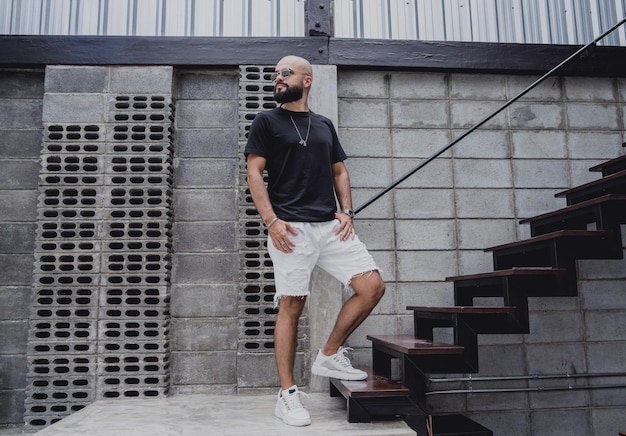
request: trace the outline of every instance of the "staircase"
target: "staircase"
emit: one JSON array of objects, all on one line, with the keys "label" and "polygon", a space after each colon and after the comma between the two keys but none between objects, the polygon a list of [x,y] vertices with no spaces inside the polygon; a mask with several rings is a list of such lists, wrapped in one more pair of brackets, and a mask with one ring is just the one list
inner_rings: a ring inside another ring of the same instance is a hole
[{"label": "staircase", "polygon": [[[577,296],[577,278],[576,259],[623,259],[623,249],[620,225],[626,223],[626,155],[593,167],[589,170],[602,173],[598,180],[555,194],[566,199],[568,207],[521,221],[530,225],[531,238],[486,249],[493,254],[494,272],[451,277],[446,280],[453,282],[455,307],[407,307],[414,315],[414,333],[410,335],[367,335],[372,344],[373,367],[370,377],[362,382],[330,380],[332,396],[346,397],[349,422],[365,422],[390,416],[401,416],[420,435],[463,435],[486,436],[494,433],[463,415],[429,416],[426,401],[426,382],[428,373],[479,373],[477,335],[482,334],[512,334],[529,333],[528,297]],[[433,332],[436,328],[453,329],[453,344],[434,343]],[[474,306],[474,299],[479,297],[498,297],[503,300],[502,306]],[[399,380],[392,380],[392,363],[396,359],[399,363]]]}]

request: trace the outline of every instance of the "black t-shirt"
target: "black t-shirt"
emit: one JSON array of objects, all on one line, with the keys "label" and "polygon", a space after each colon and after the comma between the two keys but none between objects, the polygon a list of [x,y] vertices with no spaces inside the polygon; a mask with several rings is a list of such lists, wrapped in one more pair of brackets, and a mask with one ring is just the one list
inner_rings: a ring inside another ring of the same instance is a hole
[{"label": "black t-shirt", "polygon": [[[332,164],[345,160],[347,157],[339,142],[337,134],[330,120],[324,116],[310,112],[292,112],[281,107],[257,114],[251,126],[244,155],[254,154],[265,158],[268,175],[268,192],[274,211],[279,218],[286,221],[307,222],[322,222],[334,219],[336,210],[336,202],[333,181]],[[311,123],[309,136],[305,146],[300,144],[301,137],[306,138],[309,119]],[[300,134],[295,129],[294,122]]]}]

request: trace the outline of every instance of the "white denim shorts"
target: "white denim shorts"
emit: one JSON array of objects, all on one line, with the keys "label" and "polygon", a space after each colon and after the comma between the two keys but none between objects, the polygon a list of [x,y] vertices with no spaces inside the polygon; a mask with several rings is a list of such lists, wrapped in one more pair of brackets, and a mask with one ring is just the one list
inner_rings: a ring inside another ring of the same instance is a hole
[{"label": "white denim shorts", "polygon": [[357,276],[370,271],[380,271],[364,244],[356,237],[341,242],[340,235],[335,234],[340,223],[336,219],[331,221],[318,223],[300,222],[288,223],[296,229],[297,235],[288,235],[295,245],[292,253],[285,253],[276,249],[268,235],[268,251],[273,263],[276,292],[273,304],[278,305],[280,298],[284,296],[306,296],[310,295],[311,275],[314,267],[318,266],[340,281],[345,287],[349,288],[351,280]]}]

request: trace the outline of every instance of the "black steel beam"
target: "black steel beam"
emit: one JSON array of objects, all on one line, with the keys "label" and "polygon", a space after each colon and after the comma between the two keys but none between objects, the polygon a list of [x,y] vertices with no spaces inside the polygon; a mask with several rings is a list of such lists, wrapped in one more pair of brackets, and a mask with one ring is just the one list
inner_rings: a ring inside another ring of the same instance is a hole
[{"label": "black steel beam", "polygon": [[[342,68],[519,74],[535,74],[547,71],[581,47],[568,45],[516,44],[391,40],[338,39],[321,36],[278,38],[216,37],[137,37],[57,36],[5,36],[0,36],[0,67],[40,67],[53,64],[70,65],[171,65],[177,67],[200,67],[205,68],[254,64],[271,65],[287,54],[296,54],[307,58],[314,64],[331,64]],[[622,77],[626,76],[626,47],[612,47],[598,46],[581,55],[581,60],[565,67],[559,75]],[[320,34],[325,33],[324,9],[319,9],[322,28]],[[316,28],[314,20],[311,31]]]}]

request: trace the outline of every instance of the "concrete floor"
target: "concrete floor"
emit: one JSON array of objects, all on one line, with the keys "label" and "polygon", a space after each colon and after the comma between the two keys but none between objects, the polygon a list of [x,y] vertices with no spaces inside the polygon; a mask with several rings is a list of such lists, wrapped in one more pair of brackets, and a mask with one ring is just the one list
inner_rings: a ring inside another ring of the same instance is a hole
[{"label": "concrete floor", "polygon": [[[275,395],[252,395],[248,394],[232,395],[203,394],[179,395],[161,399],[124,399],[99,401],[34,434],[38,436],[227,436],[295,435],[370,436],[400,436],[416,434],[402,420],[367,423],[348,423],[345,407],[345,401],[341,398],[332,398],[326,393],[311,393],[304,403],[312,417],[312,425],[305,427],[289,427],[274,417]],[[22,435],[21,429],[15,428],[12,433],[10,429],[0,429],[0,436]]]}]

